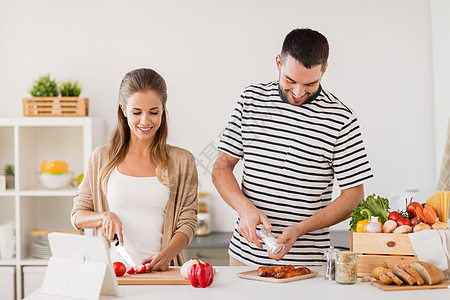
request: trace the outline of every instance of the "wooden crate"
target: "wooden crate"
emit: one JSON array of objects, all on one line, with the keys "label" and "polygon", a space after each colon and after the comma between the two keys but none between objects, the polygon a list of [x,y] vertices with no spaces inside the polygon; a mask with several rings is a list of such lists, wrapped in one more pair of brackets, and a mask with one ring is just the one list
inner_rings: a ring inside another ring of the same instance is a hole
[{"label": "wooden crate", "polygon": [[24,116],[43,116],[47,117],[49,116],[60,117],[64,116],[69,117],[84,116],[88,116],[89,98],[67,97],[34,97],[32,98],[23,98],[23,112]]},{"label": "wooden crate", "polygon": [[378,266],[381,261],[384,261],[388,267],[393,267],[393,265],[400,263],[411,263],[419,260],[411,244],[408,234],[376,233],[363,233],[351,232],[350,250],[358,254],[357,263],[357,273],[358,277],[370,276],[374,268]]}]

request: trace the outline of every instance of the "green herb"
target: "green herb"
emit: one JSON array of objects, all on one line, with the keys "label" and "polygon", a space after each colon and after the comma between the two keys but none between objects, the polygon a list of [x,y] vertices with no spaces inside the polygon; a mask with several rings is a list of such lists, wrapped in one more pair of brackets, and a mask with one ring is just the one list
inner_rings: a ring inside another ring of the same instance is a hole
[{"label": "green herb", "polygon": [[[379,221],[383,224],[388,220],[388,214],[390,210],[389,203],[389,199],[380,197],[374,194],[369,196],[365,200],[363,199],[362,203],[358,203],[355,207],[354,210],[350,216],[351,218],[349,231],[356,231],[356,226],[359,221],[366,219],[364,216],[369,211],[371,216],[377,216]],[[362,210],[364,212],[361,214]]]}]

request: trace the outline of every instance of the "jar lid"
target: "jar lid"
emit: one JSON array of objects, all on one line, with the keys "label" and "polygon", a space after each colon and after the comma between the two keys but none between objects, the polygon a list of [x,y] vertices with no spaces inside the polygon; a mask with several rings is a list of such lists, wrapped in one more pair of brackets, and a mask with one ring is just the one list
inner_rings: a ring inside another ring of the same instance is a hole
[{"label": "jar lid", "polygon": [[354,252],[350,251],[339,251],[335,253],[339,256],[348,256],[357,255]]}]

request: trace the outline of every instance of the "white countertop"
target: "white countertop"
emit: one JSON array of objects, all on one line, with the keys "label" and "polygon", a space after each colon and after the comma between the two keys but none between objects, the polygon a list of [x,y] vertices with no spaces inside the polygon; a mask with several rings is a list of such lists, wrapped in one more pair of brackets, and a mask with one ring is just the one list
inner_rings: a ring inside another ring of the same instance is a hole
[{"label": "white countertop", "polygon": [[[420,300],[432,298],[436,299],[447,299],[450,295],[450,289],[445,289],[398,291],[383,291],[359,280],[355,285],[340,285],[333,281],[327,281],[323,279],[323,269],[318,269],[319,275],[314,278],[285,283],[273,283],[237,278],[236,273],[255,269],[255,267],[226,267],[217,266],[215,280],[211,286],[206,288],[195,288],[189,285],[119,285],[120,297],[113,297],[103,296],[99,299],[125,299],[129,300],[156,299],[210,300],[223,299],[271,299],[348,299],[381,300],[397,299]],[[29,300],[58,300],[63,298],[40,294],[40,289],[24,299]]]}]

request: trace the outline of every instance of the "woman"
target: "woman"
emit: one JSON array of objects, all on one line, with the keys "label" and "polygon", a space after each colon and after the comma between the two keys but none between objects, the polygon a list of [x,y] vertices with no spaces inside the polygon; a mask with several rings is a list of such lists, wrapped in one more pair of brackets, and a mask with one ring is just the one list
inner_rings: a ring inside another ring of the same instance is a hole
[{"label": "woman", "polygon": [[116,233],[121,245],[125,247],[136,263],[146,264],[148,270],[167,270],[170,265],[180,266],[185,262],[181,251],[192,239],[196,229],[198,206],[197,192],[198,180],[194,157],[191,153],[183,149],[166,144],[168,130],[166,104],[167,100],[167,89],[164,79],[156,72],[150,69],[136,69],[126,74],[120,85],[117,124],[110,138],[108,145],[97,148],[90,157],[88,169],[75,197],[71,217],[72,224],[76,229],[87,228],[97,228],[97,234],[102,234],[108,241],[113,241]]}]

